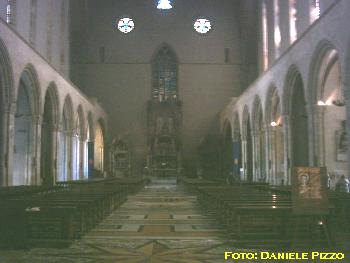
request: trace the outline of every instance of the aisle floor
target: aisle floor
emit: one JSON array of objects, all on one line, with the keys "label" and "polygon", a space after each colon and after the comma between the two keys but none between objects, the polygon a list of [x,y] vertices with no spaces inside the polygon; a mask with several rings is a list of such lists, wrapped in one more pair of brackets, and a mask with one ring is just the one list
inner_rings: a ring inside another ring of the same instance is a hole
[{"label": "aisle floor", "polygon": [[224,251],[233,251],[228,242],[225,229],[221,228],[213,216],[200,207],[195,196],[185,192],[180,185],[172,184],[156,184],[149,185],[135,195],[129,196],[127,201],[122,206],[109,216],[81,240],[75,241],[71,247],[66,249],[53,249],[39,248],[26,251],[8,251],[0,256],[0,263],[42,263],[59,263],[96,263],[112,263],[116,262],[120,263],[175,262],[179,263],[186,262],[224,262]]}]

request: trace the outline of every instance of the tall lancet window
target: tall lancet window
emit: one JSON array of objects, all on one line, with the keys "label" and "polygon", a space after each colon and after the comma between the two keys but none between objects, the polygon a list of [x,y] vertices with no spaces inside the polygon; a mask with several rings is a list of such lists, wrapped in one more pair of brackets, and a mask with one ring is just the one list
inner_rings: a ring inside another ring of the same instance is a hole
[{"label": "tall lancet window", "polygon": [[275,50],[275,56],[276,58],[279,57],[280,53],[281,43],[281,39],[280,24],[280,20],[279,15],[280,17],[279,6],[279,0],[274,0],[274,32]]},{"label": "tall lancet window", "polygon": [[177,86],[177,76],[178,72],[177,67],[177,60],[176,55],[173,50],[166,45],[163,45],[160,49],[156,54],[152,61],[153,81],[152,85],[153,87],[153,99],[160,101],[160,102],[170,100],[176,100],[178,95]]},{"label": "tall lancet window", "polygon": [[320,16],[320,0],[313,0],[311,1],[310,12],[310,20],[311,20],[310,22],[312,23],[317,20]]},{"label": "tall lancet window", "polygon": [[14,10],[15,12],[15,0],[7,0],[6,9],[6,20],[7,24],[14,24],[15,19],[15,15]]},{"label": "tall lancet window", "polygon": [[267,16],[267,10],[265,1],[262,2],[261,18],[262,28],[261,27],[262,33],[262,61],[263,71],[267,70],[268,66],[268,35]]},{"label": "tall lancet window", "polygon": [[297,21],[297,15],[296,0],[289,0],[289,17],[290,35],[290,39],[291,45],[297,38],[297,25],[296,27]]}]

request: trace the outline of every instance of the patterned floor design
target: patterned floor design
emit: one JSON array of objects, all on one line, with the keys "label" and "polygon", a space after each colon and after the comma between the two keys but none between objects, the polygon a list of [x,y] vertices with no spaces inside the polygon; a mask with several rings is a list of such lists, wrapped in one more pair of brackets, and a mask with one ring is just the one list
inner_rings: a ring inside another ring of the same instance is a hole
[{"label": "patterned floor design", "polygon": [[128,201],[96,227],[81,240],[74,242],[70,248],[64,249],[34,249],[27,251],[0,251],[0,263],[7,263],[74,263],[117,263],[177,262],[192,263],[224,262],[224,251],[232,251],[233,247],[228,243],[225,230],[219,227],[213,216],[200,208],[195,196],[186,194],[181,187],[174,184],[163,184],[150,185],[136,195],[129,196]]}]

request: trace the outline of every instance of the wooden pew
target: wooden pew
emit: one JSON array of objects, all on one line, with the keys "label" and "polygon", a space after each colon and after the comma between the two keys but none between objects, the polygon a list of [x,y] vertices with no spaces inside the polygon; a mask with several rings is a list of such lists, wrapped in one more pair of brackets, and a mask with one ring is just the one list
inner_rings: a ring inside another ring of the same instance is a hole
[{"label": "wooden pew", "polygon": [[[2,191],[6,193],[6,198],[0,204],[0,209],[8,211],[2,214],[2,222],[4,227],[16,214],[21,220],[17,227],[16,236],[21,237],[23,245],[38,246],[66,246],[70,244],[72,240],[80,238],[125,201],[128,194],[133,193],[143,187],[146,181],[139,178],[133,178],[129,180],[119,180],[112,178],[110,179],[85,180],[79,181],[59,182],[57,186],[46,189],[38,187],[21,187],[22,190],[14,189],[7,189]],[[9,247],[14,247],[15,240]],[[2,242],[0,237],[0,248]],[[27,233],[24,235],[19,233]]]}]

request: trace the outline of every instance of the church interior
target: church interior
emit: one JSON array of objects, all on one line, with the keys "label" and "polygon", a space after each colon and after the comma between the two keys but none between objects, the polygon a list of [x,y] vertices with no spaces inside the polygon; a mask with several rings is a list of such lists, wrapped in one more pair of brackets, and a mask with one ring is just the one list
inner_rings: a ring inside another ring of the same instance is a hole
[{"label": "church interior", "polygon": [[[0,0],[0,263],[117,262],[258,262],[276,259],[272,251],[281,252],[281,259],[294,259],[286,251],[303,251],[337,251],[338,262],[350,262],[350,151],[347,140],[350,135],[350,1],[345,0],[77,0]],[[317,262],[322,259],[310,253],[308,259]]]}]

